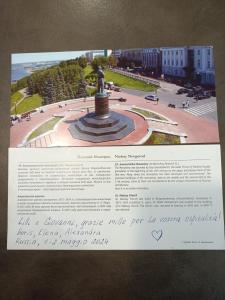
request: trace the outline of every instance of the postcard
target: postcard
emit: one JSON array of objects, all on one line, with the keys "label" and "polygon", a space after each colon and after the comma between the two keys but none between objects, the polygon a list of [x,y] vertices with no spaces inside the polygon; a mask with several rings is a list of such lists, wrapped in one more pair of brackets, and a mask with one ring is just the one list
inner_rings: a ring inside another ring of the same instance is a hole
[{"label": "postcard", "polygon": [[182,46],[175,47],[87,50],[82,51],[12,54],[11,98],[10,121],[8,232],[8,249],[20,249],[91,250],[107,249],[111,250],[172,249],[224,249],[224,232],[221,167],[216,95],[213,46]]}]

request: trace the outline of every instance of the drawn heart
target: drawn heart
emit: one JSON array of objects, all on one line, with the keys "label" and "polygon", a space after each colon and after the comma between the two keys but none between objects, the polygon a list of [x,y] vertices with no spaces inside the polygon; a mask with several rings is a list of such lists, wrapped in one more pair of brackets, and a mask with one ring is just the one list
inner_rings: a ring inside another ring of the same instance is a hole
[{"label": "drawn heart", "polygon": [[162,230],[153,230],[151,233],[153,237],[157,242],[162,238],[162,234],[163,234]]}]

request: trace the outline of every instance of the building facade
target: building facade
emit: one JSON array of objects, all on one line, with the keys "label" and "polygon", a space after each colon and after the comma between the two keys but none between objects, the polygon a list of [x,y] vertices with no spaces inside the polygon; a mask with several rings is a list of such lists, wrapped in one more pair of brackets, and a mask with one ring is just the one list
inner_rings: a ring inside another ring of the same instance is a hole
[{"label": "building facade", "polygon": [[[116,49],[113,49],[111,53],[115,58],[124,57],[129,61],[135,63],[137,67],[142,67],[146,73],[148,75],[157,77],[162,75],[166,78],[171,78],[172,80],[184,82],[191,82],[203,85],[215,85],[215,72],[213,50],[213,46],[193,46],[189,47],[186,46],[182,47],[173,47],[151,48]],[[91,61],[98,54],[104,50],[95,50],[85,54]]]},{"label": "building facade", "polygon": [[215,85],[215,70],[214,63],[213,46],[193,46],[191,47],[178,47],[174,48],[170,47],[165,48],[161,48],[162,52],[162,74],[164,74],[164,77],[172,77],[179,78],[193,82],[203,85]]},{"label": "building facade", "polygon": [[207,85],[215,85],[215,67],[214,62],[213,47],[211,46],[194,46],[193,48],[192,46],[194,53],[194,61],[195,77],[200,84]]},{"label": "building facade", "polygon": [[121,49],[113,49],[111,55],[117,58],[119,58],[121,54]]},{"label": "building facade", "polygon": [[91,51],[87,52],[86,51],[85,55],[88,61],[88,62],[92,62],[93,61],[94,53]]},{"label": "building facade", "polygon": [[149,69],[151,71],[152,75],[161,75],[162,67],[162,51],[158,48],[144,48],[142,54],[142,64],[145,69]]},{"label": "building facade", "polygon": [[121,57],[125,57],[129,60],[135,62],[140,62],[140,64],[143,64],[143,49],[141,48],[134,48],[132,49],[121,49]]},{"label": "building facade", "polygon": [[186,73],[186,67],[187,69],[189,63],[188,58],[188,48],[186,47],[178,47],[174,48],[170,47],[164,47],[166,48],[161,48],[162,54],[162,74],[166,77],[176,77],[185,78],[187,74]]},{"label": "building facade", "polygon": [[85,55],[88,61],[91,62],[92,62],[94,58],[99,56],[103,56],[107,57],[111,55],[112,50],[106,49],[102,50],[92,50],[85,53]]}]

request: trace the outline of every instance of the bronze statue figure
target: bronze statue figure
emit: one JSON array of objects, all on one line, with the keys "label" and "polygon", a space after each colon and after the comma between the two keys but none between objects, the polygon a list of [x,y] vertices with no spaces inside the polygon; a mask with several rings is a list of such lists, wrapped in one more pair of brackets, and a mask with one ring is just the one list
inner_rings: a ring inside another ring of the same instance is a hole
[{"label": "bronze statue figure", "polygon": [[98,68],[97,74],[98,78],[98,82],[97,91],[99,93],[103,93],[104,91],[104,73],[100,65]]}]

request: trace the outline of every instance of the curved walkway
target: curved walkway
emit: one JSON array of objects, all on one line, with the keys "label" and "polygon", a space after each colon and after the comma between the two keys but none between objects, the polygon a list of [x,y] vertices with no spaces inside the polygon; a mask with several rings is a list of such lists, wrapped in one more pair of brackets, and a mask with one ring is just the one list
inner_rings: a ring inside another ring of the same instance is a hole
[{"label": "curved walkway", "polygon": [[10,112],[10,113],[14,111],[15,111],[15,106],[18,106],[27,96],[26,91],[25,93],[26,89],[26,88],[22,89],[18,91],[19,92],[22,94],[22,98],[17,102],[12,106],[14,107],[11,107]]},{"label": "curved walkway", "polygon": [[[217,122],[192,115],[184,111],[167,107],[167,106],[161,103],[157,104],[152,101],[148,101],[141,97],[127,94],[123,92],[112,92],[111,98],[122,97],[127,98],[127,102],[123,103],[113,100],[110,101],[110,105],[112,105],[116,108],[124,109],[133,105],[135,106],[142,107],[157,112],[178,123],[178,125],[164,124],[152,121],[148,121],[150,127],[162,129],[166,131],[173,131],[179,133],[187,133],[187,143],[218,143],[219,139],[218,126]],[[38,112],[34,114],[33,113],[30,121],[23,120],[23,121],[12,126],[10,132],[10,147],[17,147],[23,143],[26,136],[35,128],[56,114],[68,114],[68,118],[72,118],[80,116],[87,112],[80,112],[81,108],[94,107],[94,100],[90,101],[82,102],[75,101],[67,105],[68,106],[59,107],[59,103],[46,107],[44,113]],[[68,134],[62,122],[58,126],[58,132],[60,132],[60,136],[54,133],[51,137],[55,136],[53,144],[66,146],[75,145],[83,145],[88,142],[81,141],[77,142],[68,138]],[[130,144],[134,143],[134,140],[127,136],[124,144]],[[111,145],[112,142],[102,143],[100,145]],[[70,109],[78,111],[76,113],[73,111],[69,112]],[[119,144],[123,144],[121,140]],[[120,104],[117,106],[113,104],[115,104]],[[67,144],[68,141],[71,144]],[[93,145],[96,146],[95,142]]]}]

